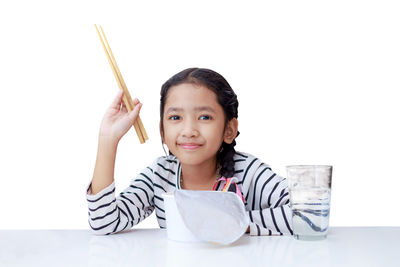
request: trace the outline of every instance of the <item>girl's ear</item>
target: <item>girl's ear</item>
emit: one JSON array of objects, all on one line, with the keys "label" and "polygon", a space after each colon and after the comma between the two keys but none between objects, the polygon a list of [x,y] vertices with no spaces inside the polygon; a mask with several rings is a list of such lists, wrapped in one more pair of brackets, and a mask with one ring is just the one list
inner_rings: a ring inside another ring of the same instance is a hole
[{"label": "girl's ear", "polygon": [[238,122],[237,118],[233,118],[229,121],[224,133],[224,142],[228,144],[231,144],[236,137],[237,136],[238,128]]},{"label": "girl's ear", "polygon": [[165,143],[164,140],[164,134],[163,133],[161,121],[160,120],[159,126],[160,134],[162,141],[163,145]]}]

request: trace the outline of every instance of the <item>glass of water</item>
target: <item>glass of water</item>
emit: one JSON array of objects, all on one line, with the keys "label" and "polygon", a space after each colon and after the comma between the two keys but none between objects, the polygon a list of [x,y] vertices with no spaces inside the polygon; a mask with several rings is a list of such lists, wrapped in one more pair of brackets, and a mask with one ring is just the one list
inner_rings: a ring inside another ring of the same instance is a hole
[{"label": "glass of water", "polygon": [[294,238],[300,240],[319,240],[326,239],[329,223],[331,191],[332,171],[332,166],[324,165],[293,165],[291,166],[287,166],[287,175],[289,186],[290,202],[293,213],[292,218],[292,223]]}]

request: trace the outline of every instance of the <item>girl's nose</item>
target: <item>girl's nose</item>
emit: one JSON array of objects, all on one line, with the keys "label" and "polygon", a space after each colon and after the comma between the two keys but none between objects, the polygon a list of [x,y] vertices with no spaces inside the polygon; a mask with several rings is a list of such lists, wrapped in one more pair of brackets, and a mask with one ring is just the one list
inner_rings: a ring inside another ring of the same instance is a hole
[{"label": "girl's nose", "polygon": [[199,135],[199,133],[195,124],[195,123],[188,121],[186,121],[182,130],[182,136],[188,138],[190,138],[195,137]]}]

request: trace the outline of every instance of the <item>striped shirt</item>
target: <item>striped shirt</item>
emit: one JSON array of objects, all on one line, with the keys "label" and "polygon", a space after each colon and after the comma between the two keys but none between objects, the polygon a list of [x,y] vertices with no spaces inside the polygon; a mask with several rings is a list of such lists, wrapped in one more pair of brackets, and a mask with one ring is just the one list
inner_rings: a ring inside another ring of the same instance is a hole
[{"label": "striped shirt", "polygon": [[[130,185],[115,198],[115,182],[96,194],[91,196],[91,181],[86,189],[86,195],[88,206],[88,222],[93,234],[98,235],[107,235],[129,229],[149,216],[155,210],[158,223],[160,228],[166,228],[166,219],[162,194],[173,191],[180,188],[181,165],[179,159],[172,155],[158,157],[135,178],[131,180]],[[250,235],[293,235],[291,223],[292,210],[290,206],[287,180],[272,171],[269,165],[265,164],[251,154],[240,152],[236,152],[234,156],[235,168],[234,176],[238,178],[238,186],[245,199],[245,208],[249,217],[250,225]]]}]

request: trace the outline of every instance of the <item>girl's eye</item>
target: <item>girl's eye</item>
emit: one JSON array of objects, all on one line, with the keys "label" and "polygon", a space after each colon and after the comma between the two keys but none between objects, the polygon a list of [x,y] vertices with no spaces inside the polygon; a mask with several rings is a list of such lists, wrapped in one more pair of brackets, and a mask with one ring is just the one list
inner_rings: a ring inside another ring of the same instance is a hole
[{"label": "girl's eye", "polygon": [[[181,119],[181,117],[177,115],[173,115],[168,118],[170,120],[177,120]],[[200,119],[203,120],[210,120],[211,118],[212,117],[207,115],[204,115],[200,116]]]},{"label": "girl's eye", "polygon": [[171,116],[170,115],[169,120],[178,120],[179,118],[179,116],[175,115]]},{"label": "girl's eye", "polygon": [[203,115],[199,117],[202,118],[206,118],[203,120],[210,120],[211,118],[211,117],[207,115]]}]

